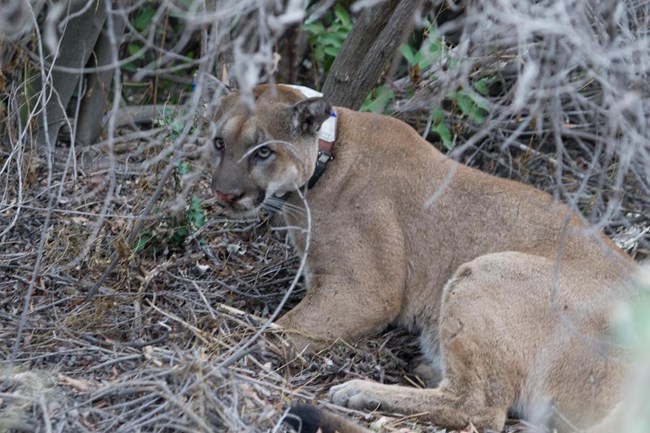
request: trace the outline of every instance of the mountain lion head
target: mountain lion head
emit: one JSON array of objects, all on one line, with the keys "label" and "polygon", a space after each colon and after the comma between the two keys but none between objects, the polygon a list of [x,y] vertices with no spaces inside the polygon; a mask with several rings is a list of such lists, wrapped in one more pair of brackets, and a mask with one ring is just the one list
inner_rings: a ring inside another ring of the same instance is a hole
[{"label": "mountain lion head", "polygon": [[305,185],[314,171],[318,150],[318,131],[323,121],[329,117],[333,108],[322,98],[305,98],[300,92],[287,86],[257,86],[253,92],[254,104],[247,104],[236,91],[224,97],[219,101],[214,115],[208,115],[204,122],[205,132],[211,147],[212,188],[219,203],[230,216],[247,216],[253,214],[265,204],[272,206],[273,198],[295,190]]}]

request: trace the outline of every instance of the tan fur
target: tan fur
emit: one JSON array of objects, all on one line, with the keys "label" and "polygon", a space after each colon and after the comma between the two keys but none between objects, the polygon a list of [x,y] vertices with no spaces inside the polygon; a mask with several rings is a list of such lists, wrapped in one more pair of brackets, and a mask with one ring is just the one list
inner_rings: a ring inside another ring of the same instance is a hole
[{"label": "tan fur", "polygon": [[[551,421],[562,430],[588,427],[605,418],[618,401],[625,361],[608,342],[610,309],[629,296],[626,282],[636,265],[601,234],[589,234],[580,218],[547,194],[523,184],[490,176],[449,160],[404,123],[392,118],[337,108],[338,122],[335,157],[316,186],[306,193],[311,216],[311,239],[306,270],[307,294],[300,303],[277,322],[294,333],[293,340],[298,349],[315,350],[338,338],[354,341],[393,322],[421,333],[422,350],[444,378],[437,388],[421,390],[357,380],[334,387],[329,394],[332,402],[350,407],[422,414],[442,426],[463,427],[469,424],[501,431],[509,408],[537,422]],[[292,107],[301,97],[294,90],[283,87],[258,87],[256,109],[246,110],[236,94],[226,97],[215,120],[216,133],[225,136],[225,152],[214,160],[213,186],[216,192],[243,194],[242,203],[258,186],[284,191],[304,185],[313,170],[316,153],[316,133],[296,134]],[[261,129],[265,138],[294,142],[294,155],[278,148],[270,165],[264,170],[240,160]],[[307,227],[299,195],[293,193],[284,209],[288,226]],[[238,215],[258,208],[224,203],[228,211]],[[304,251],[305,234],[295,230],[291,234],[299,251]],[[287,173],[289,183],[277,180]]]}]

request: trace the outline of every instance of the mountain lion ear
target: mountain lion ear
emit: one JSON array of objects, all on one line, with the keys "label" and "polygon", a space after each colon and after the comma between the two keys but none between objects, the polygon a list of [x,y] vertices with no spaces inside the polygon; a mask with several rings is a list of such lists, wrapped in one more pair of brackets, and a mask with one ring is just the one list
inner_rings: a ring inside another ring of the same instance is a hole
[{"label": "mountain lion ear", "polygon": [[332,110],[332,106],[322,97],[304,99],[291,107],[292,123],[293,130],[301,134],[306,134],[315,135],[324,121],[330,117]]},{"label": "mountain lion ear", "polygon": [[231,88],[212,75],[206,73],[197,79],[193,86],[200,95],[201,113],[203,117],[212,118],[216,112],[221,103],[221,99],[225,96],[231,93]]}]

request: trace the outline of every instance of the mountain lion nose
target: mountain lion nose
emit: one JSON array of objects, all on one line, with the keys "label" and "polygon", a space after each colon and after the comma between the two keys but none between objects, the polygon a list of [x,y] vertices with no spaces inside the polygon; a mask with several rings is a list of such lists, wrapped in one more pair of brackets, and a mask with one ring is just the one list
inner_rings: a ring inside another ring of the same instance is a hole
[{"label": "mountain lion nose", "polygon": [[231,205],[235,203],[244,196],[244,195],[245,194],[236,192],[237,193],[224,193],[220,191],[216,191],[216,193],[218,200],[224,203],[230,204]]}]

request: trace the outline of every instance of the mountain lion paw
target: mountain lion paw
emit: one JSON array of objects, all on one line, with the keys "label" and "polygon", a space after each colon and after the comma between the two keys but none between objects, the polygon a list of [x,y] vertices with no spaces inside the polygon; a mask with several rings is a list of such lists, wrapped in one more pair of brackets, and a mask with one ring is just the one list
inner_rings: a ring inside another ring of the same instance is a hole
[{"label": "mountain lion paw", "polygon": [[381,394],[383,385],[374,382],[362,380],[352,380],[343,384],[332,387],[329,392],[329,398],[332,403],[354,409],[360,410],[364,409],[373,410],[378,409],[382,404]]}]

